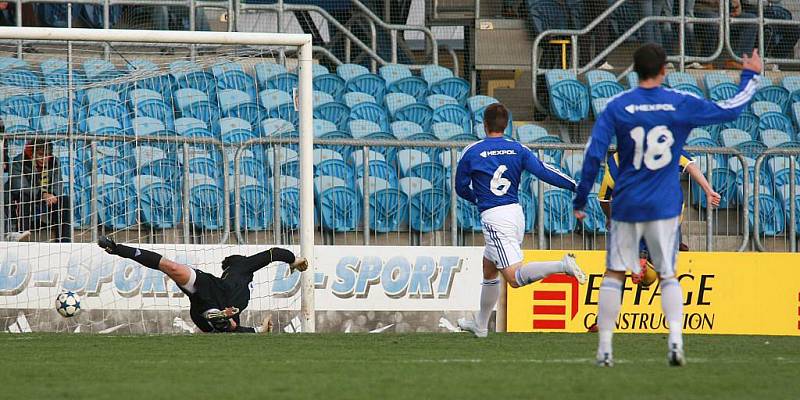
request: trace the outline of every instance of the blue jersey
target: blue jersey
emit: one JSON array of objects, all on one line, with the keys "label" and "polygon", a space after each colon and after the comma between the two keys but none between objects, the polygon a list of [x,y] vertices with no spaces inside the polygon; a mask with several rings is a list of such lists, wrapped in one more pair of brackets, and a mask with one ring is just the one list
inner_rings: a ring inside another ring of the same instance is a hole
[{"label": "blue jersey", "polygon": [[757,90],[760,77],[752,71],[743,70],[739,90],[731,99],[717,103],[703,99],[691,93],[662,88],[637,88],[621,93],[610,100],[605,110],[596,121],[586,151],[581,178],[574,204],[576,210],[583,210],[601,163],[605,158],[612,136],[616,135],[619,156],[618,169],[612,211],[612,219],[625,222],[644,222],[670,218],[680,215],[683,199],[679,181],[675,175],[683,147],[690,132],[694,127],[721,123],[735,120],[745,108]]},{"label": "blue jersey", "polygon": [[522,172],[526,170],[549,184],[572,191],[576,188],[575,181],[554,167],[540,161],[531,150],[518,142],[501,137],[485,139],[466,147],[458,164],[455,181],[457,194],[461,197],[475,204],[481,212],[494,207],[518,203],[518,190]]}]

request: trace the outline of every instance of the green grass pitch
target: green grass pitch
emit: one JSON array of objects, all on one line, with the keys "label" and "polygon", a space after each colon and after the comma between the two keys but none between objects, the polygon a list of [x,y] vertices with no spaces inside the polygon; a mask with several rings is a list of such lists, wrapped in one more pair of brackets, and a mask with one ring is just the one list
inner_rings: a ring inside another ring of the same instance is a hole
[{"label": "green grass pitch", "polygon": [[0,399],[322,399],[514,399],[800,399],[800,337],[726,336],[687,336],[686,343],[689,366],[671,369],[665,365],[665,335],[615,335],[616,368],[604,369],[593,366],[596,336],[592,334],[495,334],[479,340],[465,334],[381,334],[272,335],[112,336],[70,334],[0,334]]}]

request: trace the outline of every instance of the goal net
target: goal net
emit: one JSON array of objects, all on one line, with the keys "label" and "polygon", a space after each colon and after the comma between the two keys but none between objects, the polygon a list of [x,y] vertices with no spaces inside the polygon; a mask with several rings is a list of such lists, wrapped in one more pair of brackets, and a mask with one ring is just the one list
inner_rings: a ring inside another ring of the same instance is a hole
[{"label": "goal net", "polygon": [[[0,217],[0,329],[13,332],[42,331],[112,333],[176,333],[197,331],[188,315],[189,300],[163,273],[142,267],[133,261],[105,254],[95,243],[100,236],[110,236],[117,242],[154,250],[173,260],[219,276],[221,259],[232,254],[250,255],[278,244],[312,256],[313,234],[301,233],[302,223],[313,225],[312,209],[304,217],[300,210],[314,206],[301,200],[309,188],[300,183],[311,164],[310,142],[300,145],[300,131],[310,133],[311,83],[300,67],[301,53],[310,61],[310,39],[300,35],[23,28],[0,28],[4,57],[0,57],[0,115],[4,128],[0,143],[4,169]],[[309,278],[290,272],[287,264],[274,263],[259,271],[251,285],[251,303],[242,317],[242,326],[259,326],[268,315],[280,331],[313,330],[313,298],[301,298],[302,287],[309,287]],[[61,318],[53,303],[62,290],[80,295],[82,312],[73,318]]]}]

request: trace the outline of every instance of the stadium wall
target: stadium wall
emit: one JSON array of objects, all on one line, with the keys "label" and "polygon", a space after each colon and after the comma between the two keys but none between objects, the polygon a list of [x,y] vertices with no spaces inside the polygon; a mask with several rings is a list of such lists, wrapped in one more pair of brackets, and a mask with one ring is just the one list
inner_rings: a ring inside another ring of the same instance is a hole
[{"label": "stadium wall", "polygon": [[[684,331],[688,333],[707,334],[727,334],[800,335],[800,272],[795,268],[796,256],[789,253],[711,253],[685,252],[678,257],[678,277],[684,292]],[[588,283],[581,287],[573,277],[553,276],[541,282],[508,292],[508,331],[513,332],[586,332],[596,319],[598,294],[605,263],[605,252],[593,251],[575,251],[578,262],[590,276]],[[667,329],[662,315],[659,284],[655,283],[648,289],[635,286],[628,278],[624,287],[621,313],[618,322],[618,332],[666,333]],[[564,251],[526,251],[525,256],[527,261],[562,258]]]},{"label": "stadium wall", "polygon": [[[187,331],[189,301],[180,290],[159,271],[147,269],[130,260],[108,255],[92,244],[0,243],[0,320],[3,330],[62,331],[137,333],[178,333]],[[454,324],[456,318],[477,309],[481,267],[482,247],[472,247],[407,247],[317,246],[315,253],[315,288],[317,331],[359,332],[386,329],[394,331],[435,331],[449,327],[442,317]],[[257,272],[251,287],[251,302],[243,317],[244,324],[258,325],[267,312],[282,331],[299,331],[300,277],[298,273],[290,275],[287,264],[275,263]],[[231,254],[253,254],[270,246],[168,245],[142,245],[170,258],[219,276],[221,259]],[[74,291],[82,296],[82,314],[69,319],[60,318],[53,306],[53,301],[62,290]]]}]

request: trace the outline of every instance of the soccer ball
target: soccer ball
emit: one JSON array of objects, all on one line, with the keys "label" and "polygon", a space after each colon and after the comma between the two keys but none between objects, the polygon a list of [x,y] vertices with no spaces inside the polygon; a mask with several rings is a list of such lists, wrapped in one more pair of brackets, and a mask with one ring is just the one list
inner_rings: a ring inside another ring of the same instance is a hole
[{"label": "soccer ball", "polygon": [[55,306],[58,313],[63,317],[67,318],[75,316],[79,314],[81,310],[80,301],[80,296],[76,293],[69,291],[65,291],[58,295],[55,301]]},{"label": "soccer ball", "polygon": [[658,275],[653,266],[649,261],[646,261],[645,265],[643,266],[644,270],[644,274],[640,282],[640,285],[646,288],[651,286],[657,279]]}]

